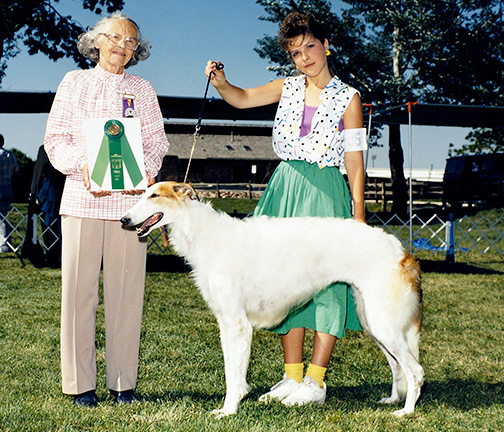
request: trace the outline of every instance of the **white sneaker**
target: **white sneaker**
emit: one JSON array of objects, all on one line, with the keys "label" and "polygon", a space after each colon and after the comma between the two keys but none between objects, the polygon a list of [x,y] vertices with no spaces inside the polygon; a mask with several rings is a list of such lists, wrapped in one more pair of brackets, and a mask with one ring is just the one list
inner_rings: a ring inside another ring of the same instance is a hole
[{"label": "white sneaker", "polygon": [[324,381],[323,388],[320,388],[318,384],[312,377],[306,376],[301,384],[299,384],[295,390],[287,397],[283,399],[282,403],[287,406],[293,406],[297,405],[299,406],[314,402],[321,404],[326,400],[327,387]]},{"label": "white sneaker", "polygon": [[268,402],[274,400],[278,400],[282,401],[294,391],[300,384],[295,379],[287,378],[285,372],[283,378],[283,379],[272,387],[268,393],[266,393],[259,398],[259,402]]}]

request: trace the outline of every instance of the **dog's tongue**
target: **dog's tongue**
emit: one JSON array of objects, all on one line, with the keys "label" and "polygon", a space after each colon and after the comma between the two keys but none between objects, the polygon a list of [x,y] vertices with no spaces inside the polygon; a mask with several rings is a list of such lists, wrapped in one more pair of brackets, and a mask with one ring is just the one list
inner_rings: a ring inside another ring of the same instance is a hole
[{"label": "dog's tongue", "polygon": [[147,219],[144,222],[141,226],[137,228],[137,235],[140,236],[144,235],[149,232],[150,227],[156,224],[163,217],[163,213],[155,213],[155,214],[151,216]]}]

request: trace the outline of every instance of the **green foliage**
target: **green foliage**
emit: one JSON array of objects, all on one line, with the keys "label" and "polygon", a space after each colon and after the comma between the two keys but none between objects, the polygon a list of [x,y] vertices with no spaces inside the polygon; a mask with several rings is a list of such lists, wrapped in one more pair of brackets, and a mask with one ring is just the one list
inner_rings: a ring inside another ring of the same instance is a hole
[{"label": "green foliage", "polygon": [[[391,2],[387,0],[346,0],[352,7],[346,12],[364,23],[367,31],[359,35],[367,46],[386,47],[380,53],[385,56],[380,63],[376,93],[383,96],[375,102],[396,105],[409,101],[476,104],[499,104],[503,103],[504,37],[502,3],[498,0],[471,0],[434,2],[427,0],[407,0]],[[364,70],[368,75],[374,76],[369,67]]]},{"label": "green foliage", "polygon": [[491,153],[499,153],[504,152],[504,128],[483,129],[481,128],[472,130],[467,136],[466,139],[470,142],[458,149],[454,149],[454,145],[450,142],[448,157],[456,156]]},{"label": "green foliage", "polygon": [[26,167],[33,170],[33,166],[34,162],[31,158],[21,151],[15,148],[12,148],[8,150],[13,153],[16,158],[17,162],[18,165],[20,169]]},{"label": "green foliage", "polygon": [[[103,305],[98,308],[97,332],[98,386],[99,406],[93,410],[73,407],[70,397],[61,394],[59,364],[60,270],[37,269],[27,262],[25,268],[12,253],[0,255],[0,387],[3,393],[0,408],[0,430],[8,432],[49,431],[141,432],[148,431],[374,431],[379,432],[500,431],[504,422],[504,395],[502,349],[504,345],[504,324],[501,317],[504,304],[504,263],[497,253],[459,255],[456,265],[446,266],[442,256],[423,251],[419,255],[423,269],[424,317],[420,355],[426,374],[426,382],[414,415],[399,420],[390,414],[398,407],[381,406],[374,402],[390,393],[391,376],[385,358],[368,336],[361,332],[350,332],[336,344],[327,376],[328,396],[326,404],[287,409],[279,403],[265,404],[258,402],[258,397],[280,378],[282,373],[282,350],[278,336],[265,331],[255,331],[248,379],[253,391],[242,401],[238,415],[216,420],[209,412],[221,406],[225,392],[224,369],[217,324],[187,272],[170,272],[169,259],[162,271],[147,273],[138,386],[139,405],[117,406],[108,397],[105,383]],[[305,359],[311,355],[312,334],[306,344]]]},{"label": "green foliage", "polygon": [[[31,0],[27,1],[9,0],[3,0],[0,4],[0,84],[5,74],[8,60],[21,52],[17,42],[23,42],[28,48],[28,52],[32,55],[41,52],[54,61],[64,57],[72,58],[79,67],[86,68],[90,65],[89,61],[81,56],[76,47],[77,37],[86,30],[70,16],[62,16],[55,7],[59,0]],[[83,7],[101,15],[104,9],[108,12],[119,10],[124,6],[124,0],[82,0]]]},{"label": "green foliage", "polygon": [[[388,0],[344,0],[349,6],[340,16],[331,11],[330,2],[323,0],[256,0],[258,4],[264,7],[267,15],[259,18],[273,22],[279,22],[290,12],[296,10],[312,13],[326,28],[333,55],[330,59],[331,65],[339,77],[360,90],[364,100],[387,108],[409,101],[477,104],[502,104],[504,100],[504,32],[502,3],[498,0],[472,0],[435,2],[427,0],[406,0],[392,2]],[[271,69],[283,76],[293,71],[288,58],[282,51],[273,36],[266,36],[259,40],[256,50],[261,57],[269,59]]]},{"label": "green foliage", "polygon": [[[344,13],[342,17],[331,11],[331,3],[326,0],[282,0],[278,1],[264,0],[255,1],[265,8],[266,15],[260,17],[259,19],[276,23],[280,23],[289,12],[298,11],[312,14],[321,22],[327,34],[330,45],[331,54],[328,59],[330,67],[341,79],[366,93],[363,100],[372,102],[374,99],[367,96],[373,92],[373,87],[366,74],[362,73],[366,61],[370,71],[377,68],[373,61],[380,58],[375,52],[365,55],[366,48],[359,35],[365,31],[363,24],[350,15]],[[295,68],[288,55],[278,45],[276,37],[266,35],[258,41],[258,46],[255,50],[261,58],[268,59],[271,65],[268,69],[276,72],[278,76],[285,76],[294,74]]]}]

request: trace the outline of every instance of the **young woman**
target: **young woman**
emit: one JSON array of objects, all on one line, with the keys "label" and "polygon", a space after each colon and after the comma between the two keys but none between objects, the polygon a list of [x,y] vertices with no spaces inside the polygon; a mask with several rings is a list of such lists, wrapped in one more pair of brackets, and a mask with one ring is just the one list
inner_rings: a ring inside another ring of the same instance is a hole
[{"label": "young woman", "polygon": [[[329,69],[327,58],[330,54],[328,40],[322,27],[312,16],[296,12],[288,15],[280,25],[279,43],[286,51],[300,72],[299,76],[275,80],[263,86],[245,89],[234,86],[227,81],[224,72],[216,67],[218,63],[208,61],[205,72],[223,99],[237,108],[247,108],[279,102],[273,130],[273,146],[277,155],[282,159],[255,210],[255,214],[281,217],[321,216],[351,218],[353,201],[353,218],[365,223],[363,150],[367,149],[359,93],[333,76]],[[343,337],[346,329],[360,329],[349,285],[338,283],[328,287],[307,304],[291,313],[280,325],[271,330],[281,334],[284,352],[285,370],[284,378],[259,399],[264,401],[275,399],[280,400],[286,405],[301,405],[311,402],[323,403],[326,396],[325,373],[337,337]],[[315,330],[313,353],[304,379],[303,350],[305,327]],[[339,167],[343,162],[347,171],[351,197]]]}]

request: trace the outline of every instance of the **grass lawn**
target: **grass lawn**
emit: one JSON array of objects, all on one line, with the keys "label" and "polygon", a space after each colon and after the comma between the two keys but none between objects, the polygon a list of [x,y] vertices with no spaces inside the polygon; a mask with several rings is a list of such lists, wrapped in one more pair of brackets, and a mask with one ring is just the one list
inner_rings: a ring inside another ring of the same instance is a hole
[{"label": "grass lawn", "polygon": [[[157,263],[147,275],[138,385],[137,392],[141,402],[131,406],[116,406],[109,398],[105,387],[103,307],[98,310],[97,346],[99,407],[92,409],[73,407],[71,398],[60,393],[59,358],[60,271],[56,269],[37,269],[27,262],[24,268],[14,254],[0,254],[0,431],[334,431],[503,431],[504,425],[504,259],[495,253],[458,255],[456,265],[446,267],[443,255],[422,251],[417,256],[422,262],[425,311],[420,354],[426,374],[426,381],[414,416],[398,419],[390,415],[398,406],[381,406],[375,402],[390,393],[391,375],[384,356],[364,332],[350,332],[336,346],[327,375],[328,395],[325,405],[287,408],[278,403],[260,404],[257,398],[282,377],[282,352],[278,336],[265,331],[255,331],[248,379],[253,391],[242,401],[238,415],[216,420],[209,412],[221,406],[225,390],[223,363],[217,325],[187,273],[174,256],[156,257]],[[306,359],[311,354],[311,338],[306,343]]]}]

